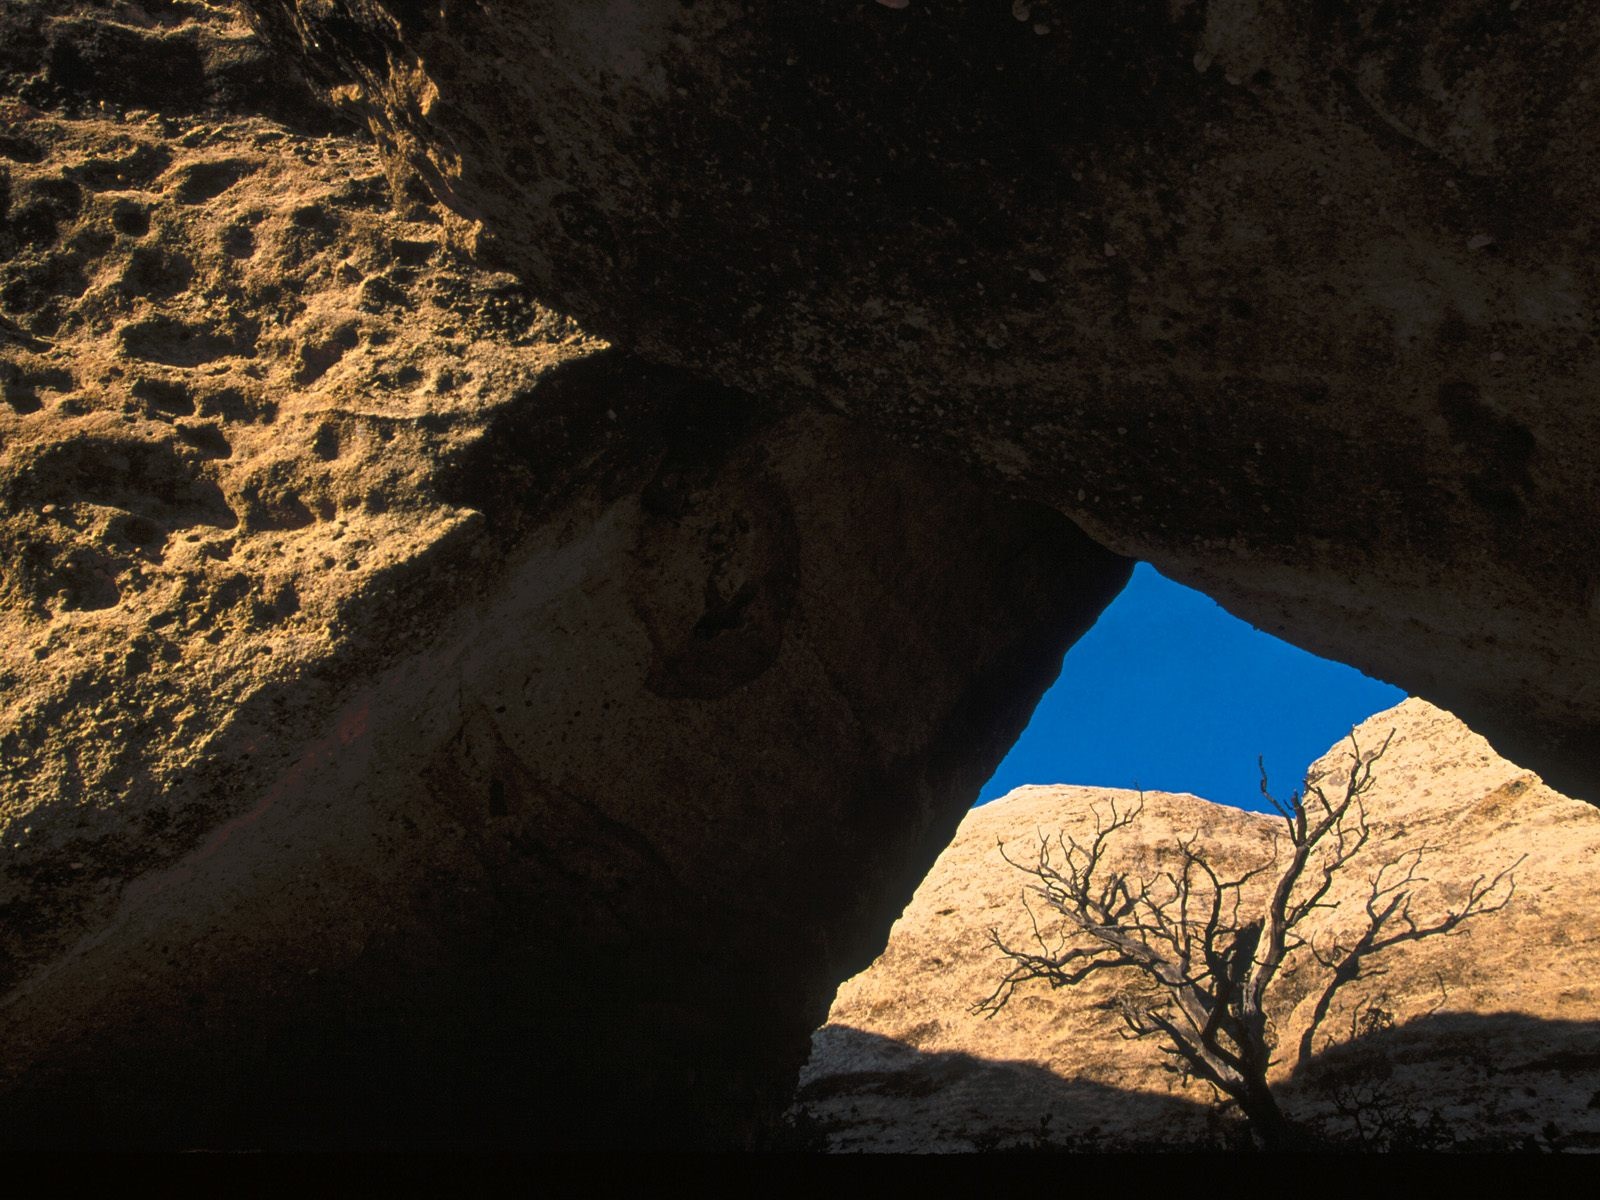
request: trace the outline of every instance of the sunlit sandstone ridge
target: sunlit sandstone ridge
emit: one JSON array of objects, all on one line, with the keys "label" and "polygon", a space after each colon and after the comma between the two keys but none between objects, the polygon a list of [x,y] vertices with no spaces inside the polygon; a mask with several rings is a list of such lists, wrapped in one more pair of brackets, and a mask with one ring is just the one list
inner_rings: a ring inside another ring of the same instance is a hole
[{"label": "sunlit sandstone ridge", "polygon": [[[1282,1061],[1274,1073],[1289,1113],[1336,1135],[1352,1135],[1317,1075],[1360,1060],[1388,1064],[1387,1101],[1425,1120],[1434,1109],[1459,1140],[1494,1139],[1497,1145],[1600,1146],[1600,1060],[1593,1051],[1600,1032],[1600,939],[1592,924],[1600,815],[1494,754],[1485,741],[1448,714],[1414,698],[1362,723],[1356,741],[1369,752],[1395,732],[1367,798],[1373,838],[1329,894],[1340,907],[1316,914],[1303,929],[1324,950],[1338,930],[1357,929],[1372,874],[1380,864],[1426,847],[1414,912],[1423,925],[1460,902],[1471,881],[1517,862],[1514,893],[1503,909],[1467,920],[1456,934],[1399,945],[1373,960],[1368,976],[1346,986],[1317,1032],[1310,1067],[1296,1070],[1296,1053],[1324,975],[1304,954],[1270,995]],[[842,986],[800,1081],[799,1103],[838,1150],[959,1150],[1032,1143],[1046,1115],[1048,1136],[1066,1144],[1095,1130],[1100,1148],[1195,1144],[1221,1136],[1214,1096],[1198,1081],[1185,1086],[1163,1069],[1158,1040],[1124,1041],[1113,999],[1131,978],[1106,972],[1070,989],[1028,984],[992,1020],[970,1010],[996,987],[1006,965],[987,937],[992,926],[1014,947],[1028,942],[1023,875],[1002,860],[997,841],[1017,860],[1032,861],[1041,831],[1083,834],[1114,799],[1125,810],[1137,793],[1067,786],[1035,786],[974,810],[908,906],[878,961]],[[1275,819],[1184,795],[1150,793],[1139,821],[1121,833],[1115,861],[1156,869],[1179,837],[1194,836],[1213,861],[1235,873],[1269,855]],[[1311,768],[1338,794],[1349,766],[1350,743],[1342,743]],[[1353,1041],[1350,1018],[1375,1006],[1393,1019],[1393,1028]]]}]

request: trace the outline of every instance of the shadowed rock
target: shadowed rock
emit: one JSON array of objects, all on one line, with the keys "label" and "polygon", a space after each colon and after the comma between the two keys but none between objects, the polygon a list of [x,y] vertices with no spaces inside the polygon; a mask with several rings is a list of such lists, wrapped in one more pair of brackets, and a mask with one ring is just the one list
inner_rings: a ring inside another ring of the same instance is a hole
[{"label": "shadowed rock", "polygon": [[[1195,71],[1200,14],[1082,15],[1071,47],[977,7],[898,19],[878,6],[781,20],[717,6],[621,6],[603,27],[555,7],[456,9],[442,32],[430,6],[317,4],[316,45],[391,146],[381,165],[217,6],[49,1],[0,16],[0,386],[0,597],[0,829],[6,850],[0,889],[0,1125],[10,1146],[497,1146],[753,1144],[765,1136],[836,980],[864,962],[1075,639],[1126,578],[1127,562],[1085,538],[1061,512],[1303,642],[1461,703],[1549,770],[1571,763],[1593,644],[1569,515],[1593,511],[1583,391],[1587,284],[1555,213],[1590,150],[1576,135],[1544,145],[1513,120],[1493,145],[1456,147],[1430,93],[1373,102],[1449,142],[1438,163],[1290,72],[1244,73],[1220,41]],[[1317,55],[1377,54],[1356,91],[1384,92],[1384,31],[1318,33]],[[643,354],[611,352],[534,296],[555,295]],[[1552,181],[1545,210],[1474,176]],[[1584,20],[1544,45],[1554,80]],[[1194,180],[1149,190],[1178,153]],[[523,278],[458,252],[477,241]],[[1480,217],[1503,200],[1524,225]]]},{"label": "shadowed rock", "polygon": [[253,7],[284,44],[318,67],[368,116],[388,155],[477,228],[481,248],[518,272],[542,297],[648,358],[709,369],[726,384],[834,407],[912,444],[945,447],[1072,516],[1101,542],[1199,588],[1253,623],[1458,711],[1506,753],[1579,797],[1596,799],[1600,586],[1591,555],[1598,500],[1593,194],[1600,95],[1583,78],[1600,43],[1600,16],[1543,1],[1492,14],[1466,0],[1401,13],[1375,3],[1031,3],[972,3],[789,5],[647,0],[598,14],[563,3],[500,0],[464,7],[362,0],[255,0]]},{"label": "shadowed rock", "polygon": [[1,22],[105,69],[10,81],[0,153],[0,697],[0,1124],[9,1147],[524,1146],[605,1143],[742,1145],[764,1136],[838,979],[863,963],[1077,637],[1121,585],[1129,567],[1046,508],[998,495],[956,460],[904,449],[863,428],[609,350],[518,284],[449,248],[449,219],[388,184],[369,142],[301,132],[183,85],[163,112],[120,112],[106,74],[144,45],[261,54],[224,7],[48,4],[7,11]]},{"label": "shadowed rock", "polygon": [[796,1107],[825,1149],[835,1152],[960,1153],[975,1151],[1184,1151],[1240,1149],[1242,1127],[1201,1100],[1159,1091],[1129,1090],[1113,1081],[1063,1075],[1033,1061],[950,1051],[924,1051],[911,1044],[839,1024],[819,1030],[813,1045],[813,1065],[795,1096]]},{"label": "shadowed rock", "polygon": [[[869,959],[895,905],[922,873],[1058,668],[1062,652],[1122,584],[1127,568],[1045,509],[990,499],[958,470],[887,445],[836,417],[767,415],[749,401],[604,357],[552,374],[485,442],[456,482],[487,517],[403,585],[435,593],[422,627],[333,692],[343,707],[298,744],[247,700],[210,756],[214,770],[237,762],[240,787],[196,849],[132,876],[117,902],[84,916],[82,938],[17,979],[4,1007],[9,1145],[605,1145],[624,1127],[639,1145],[743,1144],[761,1136],[838,978]],[[393,627],[381,606],[361,604],[348,619],[372,638]],[[255,762],[287,753],[287,769],[260,778]]]}]

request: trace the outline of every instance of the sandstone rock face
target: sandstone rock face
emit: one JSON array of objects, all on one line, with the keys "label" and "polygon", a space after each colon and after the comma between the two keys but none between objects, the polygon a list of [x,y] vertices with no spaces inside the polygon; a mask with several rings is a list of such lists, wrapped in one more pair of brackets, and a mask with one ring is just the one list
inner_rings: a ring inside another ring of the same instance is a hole
[{"label": "sandstone rock face", "polygon": [[[1060,666],[1060,656],[1125,581],[1128,566],[1048,508],[999,496],[961,464],[900,447],[856,424],[625,357],[446,245],[457,217],[423,205],[326,111],[251,110],[223,85],[248,46],[232,9],[179,4],[6,9],[25,35],[53,48],[36,73],[8,59],[0,157],[0,597],[0,845],[0,1140],[10,1147],[746,1145],[781,1107],[836,981],[861,966]],[[199,62],[197,83],[171,100],[105,92],[148,51]]]},{"label": "sandstone rock face", "polygon": [[647,0],[597,10],[548,0],[451,5],[393,0],[253,0],[258,15],[372,121],[391,161],[413,171],[544,299],[648,359],[712,370],[725,384],[838,409],[912,444],[947,448],[1074,518],[1102,543],[1198,587],[1250,622],[1438,701],[1573,795],[1596,800],[1600,587],[1592,551],[1598,505],[1593,190],[1600,91],[1586,77],[1600,45],[1600,15],[1544,0],[1489,14],[1466,0],[1401,11],[1367,0],[1309,7],[1265,1],[1072,5],[1053,0],[811,6]]},{"label": "sandstone rock face", "polygon": [[323,133],[350,128],[318,96],[301,71],[271,53],[252,28],[241,5],[230,0],[91,0],[27,0],[6,5],[0,18],[0,91],[29,104],[53,108],[129,108],[188,114],[224,110],[265,115],[303,132]]},{"label": "sandstone rock face", "polygon": [[[1426,852],[1414,913],[1422,925],[1461,902],[1465,886],[1523,857],[1509,904],[1464,923],[1456,933],[1395,946],[1341,992],[1314,1035],[1309,1063],[1297,1059],[1325,975],[1303,955],[1269,994],[1282,1060],[1274,1072],[1287,1112],[1332,1135],[1352,1137],[1355,1128],[1336,1110],[1337,1088],[1360,1084],[1394,1110],[1439,1117],[1459,1141],[1512,1145],[1529,1139],[1563,1148],[1600,1145],[1595,973],[1600,955],[1591,920],[1600,817],[1504,759],[1451,715],[1414,698],[1363,723],[1356,736],[1366,750],[1395,735],[1367,799],[1373,839],[1328,895],[1339,907],[1316,915],[1308,928],[1317,947],[1356,930],[1376,866],[1419,849]],[[877,962],[842,986],[800,1081],[799,1107],[826,1130],[832,1149],[943,1151],[1034,1143],[1041,1133],[1058,1144],[1111,1148],[1201,1145],[1226,1136],[1208,1086],[1170,1075],[1155,1040],[1123,1041],[1113,1001],[1130,980],[1105,972],[1064,991],[1028,984],[992,1019],[970,1012],[1005,972],[986,932],[994,927],[1014,946],[1027,941],[1022,875],[1001,859],[996,840],[1027,862],[1040,833],[1092,829],[1092,812],[1136,800],[1137,794],[1079,787],[1026,787],[971,813],[908,907]],[[1193,835],[1218,865],[1232,872],[1270,856],[1275,819],[1180,795],[1148,794],[1143,815],[1119,844],[1120,861],[1159,870],[1178,838]],[[1329,788],[1340,789],[1350,764],[1347,745],[1334,748],[1310,770]]]}]

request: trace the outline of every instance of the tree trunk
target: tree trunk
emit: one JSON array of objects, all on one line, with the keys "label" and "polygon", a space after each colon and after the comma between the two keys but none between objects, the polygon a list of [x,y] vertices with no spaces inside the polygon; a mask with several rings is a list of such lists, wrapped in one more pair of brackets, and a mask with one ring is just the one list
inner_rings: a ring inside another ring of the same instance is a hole
[{"label": "tree trunk", "polygon": [[1247,1120],[1250,1129],[1263,1151],[1271,1153],[1297,1150],[1304,1148],[1304,1140],[1298,1128],[1287,1118],[1264,1080],[1246,1081],[1244,1093],[1236,1098]]}]

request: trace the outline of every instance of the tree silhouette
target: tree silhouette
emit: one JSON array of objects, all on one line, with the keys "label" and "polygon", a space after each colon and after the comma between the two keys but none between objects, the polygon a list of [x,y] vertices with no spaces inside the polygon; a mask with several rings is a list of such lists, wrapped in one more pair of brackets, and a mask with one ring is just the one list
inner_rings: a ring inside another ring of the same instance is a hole
[{"label": "tree silhouette", "polygon": [[[999,847],[1007,862],[1034,879],[1023,896],[1032,925],[1032,949],[1009,946],[993,928],[988,936],[1011,965],[992,994],[972,1007],[992,1017],[1006,1005],[1018,987],[1036,979],[1061,989],[1104,971],[1130,972],[1150,985],[1140,999],[1126,992],[1117,1003],[1125,1038],[1160,1037],[1169,1069],[1185,1078],[1199,1077],[1238,1106],[1262,1148],[1276,1150],[1301,1145],[1304,1136],[1283,1113],[1267,1081],[1276,1045],[1268,990],[1288,961],[1303,952],[1328,974],[1298,1051],[1301,1062],[1309,1058],[1314,1035],[1342,987],[1383,970],[1371,960],[1400,943],[1454,933],[1471,918],[1502,909],[1514,893],[1516,864],[1471,882],[1464,902],[1433,920],[1419,921],[1412,910],[1420,866],[1431,847],[1412,848],[1382,861],[1370,877],[1361,930],[1353,937],[1316,947],[1303,929],[1312,912],[1339,907],[1329,896],[1335,880],[1365,850],[1372,836],[1363,799],[1374,784],[1373,767],[1389,749],[1392,732],[1379,749],[1364,754],[1351,733],[1351,767],[1342,793],[1330,794],[1312,777],[1285,802],[1271,795],[1263,766],[1260,790],[1284,824],[1274,831],[1272,857],[1233,877],[1221,875],[1198,845],[1198,834],[1177,840],[1178,867],[1143,876],[1113,865],[1107,856],[1117,834],[1136,823],[1143,809],[1143,792],[1133,807],[1094,811],[1094,836],[1084,843],[1069,834],[1041,835],[1034,862],[1018,862]],[[1063,921],[1046,929],[1026,897],[1030,891]]]}]

